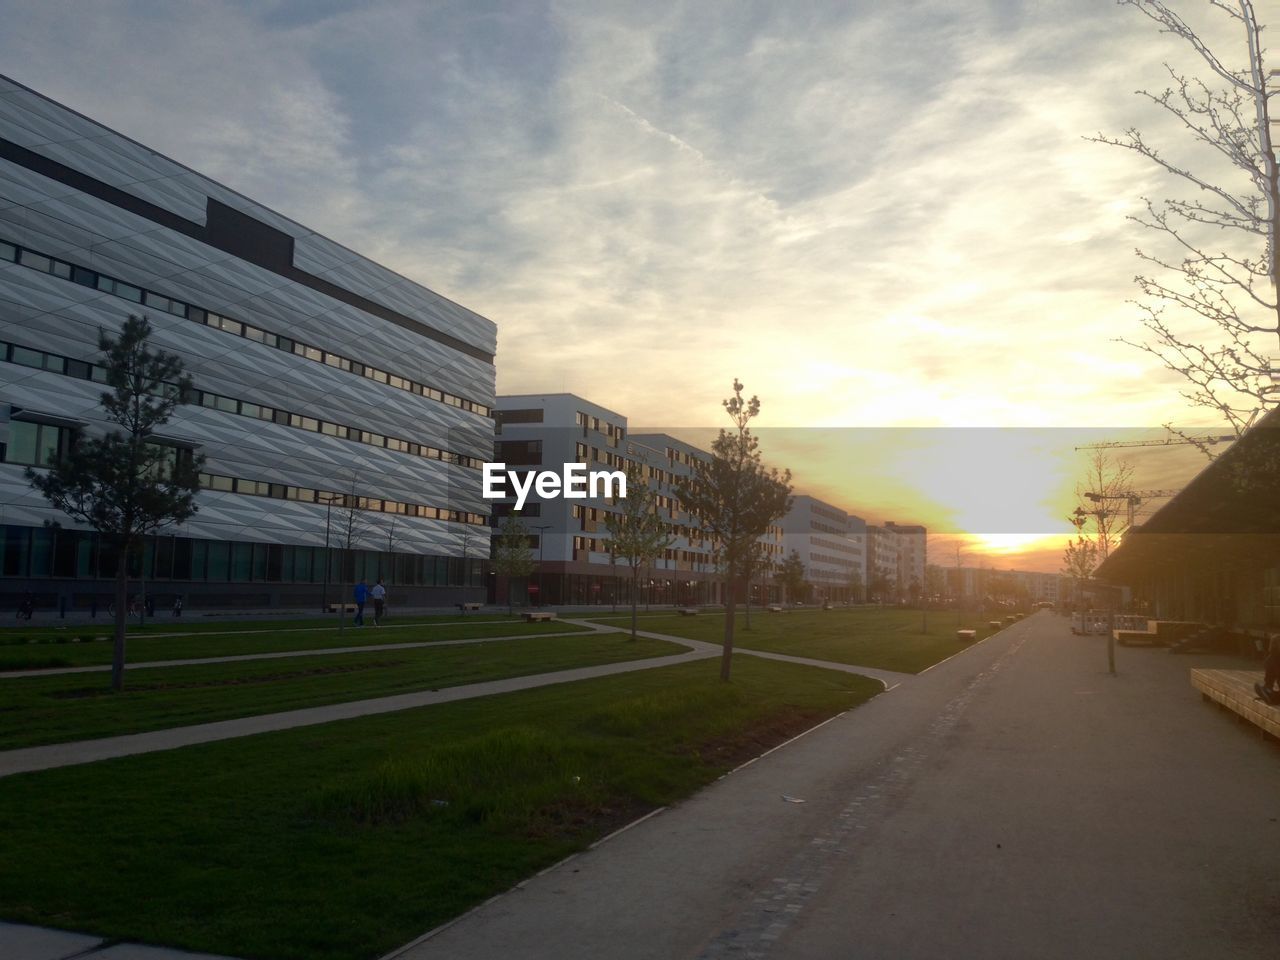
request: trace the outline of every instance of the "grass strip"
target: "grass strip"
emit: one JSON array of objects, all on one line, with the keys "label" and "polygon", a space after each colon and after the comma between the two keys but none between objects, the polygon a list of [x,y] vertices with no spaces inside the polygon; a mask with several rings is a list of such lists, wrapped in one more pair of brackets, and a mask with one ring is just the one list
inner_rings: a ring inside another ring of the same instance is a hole
[{"label": "grass strip", "polygon": [[677,654],[688,649],[665,641],[642,640],[632,643],[619,634],[495,641],[481,646],[462,646],[149,669],[131,674],[124,692],[112,694],[106,674],[79,674],[2,680],[5,704],[0,709],[0,749],[104,737],[446,687],[573,668]]},{"label": "grass strip", "polygon": [[[929,612],[926,631],[922,611],[878,608],[837,608],[830,610],[793,610],[775,615],[758,609],[752,612],[752,627],[748,630],[740,610],[735,622],[735,646],[848,664],[915,674],[971,645],[957,638],[958,618],[954,612]],[[723,642],[724,614],[718,611],[704,611],[695,617],[673,615],[647,616],[642,622],[642,630],[716,643]],[[972,614],[961,626],[976,630],[979,641],[993,632],[986,622],[973,622]],[[591,618],[613,626],[624,625],[611,618]]]},{"label": "grass strip", "polygon": [[370,960],[436,926],[648,810],[687,796],[737,763],[878,692],[881,685],[853,675],[743,657],[736,661],[731,685],[717,681],[718,662],[706,661],[34,774],[0,779],[0,830],[5,838],[5,864],[0,873],[0,916],[10,920],[256,960]]},{"label": "grass strip", "polygon": [[[425,642],[498,636],[535,636],[539,634],[575,632],[589,629],[564,623],[527,623],[510,619],[477,621],[464,623],[425,620],[408,624],[393,621],[383,628],[347,626],[341,633],[336,626],[285,627],[257,624],[238,630],[232,625],[222,623],[223,631],[204,631],[180,635],[130,635],[126,642],[127,661],[132,663],[392,643]],[[0,644],[0,671],[110,664],[112,653],[112,639],[101,631],[67,631],[54,640],[34,639],[22,644]]]}]

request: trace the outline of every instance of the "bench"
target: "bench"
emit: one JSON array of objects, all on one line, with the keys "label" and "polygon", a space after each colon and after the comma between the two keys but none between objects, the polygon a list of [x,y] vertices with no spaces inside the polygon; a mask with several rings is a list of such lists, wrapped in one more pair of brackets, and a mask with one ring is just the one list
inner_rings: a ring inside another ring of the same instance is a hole
[{"label": "bench", "polygon": [[701,611],[697,608],[681,608],[677,610],[680,616],[697,616]]},{"label": "bench", "polygon": [[479,602],[462,602],[457,604],[458,609],[463,613],[470,611],[478,611],[482,608],[482,604]]},{"label": "bench", "polygon": [[527,622],[542,622],[555,621],[557,614],[551,611],[529,611],[522,614],[523,620]]},{"label": "bench", "polygon": [[962,641],[970,642],[976,640],[976,630],[972,629],[961,629],[957,631],[957,638]]},{"label": "bench", "polygon": [[347,603],[333,602],[328,604],[328,613],[337,613],[341,610],[347,613],[355,613],[358,606],[354,603]]},{"label": "bench", "polygon": [[998,630],[1002,628],[1003,624],[1001,620],[992,620],[988,622],[988,626],[994,630]]},{"label": "bench", "polygon": [[1264,732],[1280,738],[1280,707],[1269,705],[1258,699],[1253,685],[1261,680],[1263,675],[1259,671],[1194,668],[1190,672],[1191,685],[1199,690],[1204,700],[1214,702],[1238,715],[1241,719],[1257,726]]},{"label": "bench", "polygon": [[771,604],[766,607],[767,612],[772,613],[780,613],[784,612],[783,606],[776,604]]}]

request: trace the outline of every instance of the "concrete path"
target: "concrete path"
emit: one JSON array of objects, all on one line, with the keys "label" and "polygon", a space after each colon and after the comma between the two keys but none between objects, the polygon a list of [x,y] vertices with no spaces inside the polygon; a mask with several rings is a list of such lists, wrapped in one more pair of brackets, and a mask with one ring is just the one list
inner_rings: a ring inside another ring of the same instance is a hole
[{"label": "concrete path", "polygon": [[[99,739],[29,747],[0,752],[0,777],[138,754],[175,749],[191,745],[404,710],[558,684],[668,666],[721,655],[719,645],[679,637],[640,631],[640,635],[684,645],[688,652],[675,655],[565,670],[320,706]],[[785,660],[870,676],[888,686],[910,679],[911,675],[773,654],[745,652],[773,659]],[[592,625],[597,632],[619,633],[615,628]],[[224,662],[244,657],[214,658],[205,662]],[[480,640],[438,642],[473,643]],[[396,646],[418,646],[439,644],[413,644]],[[569,636],[592,636],[586,633]]]},{"label": "concrete path", "polygon": [[107,942],[98,937],[28,926],[0,922],[0,956],[5,960],[227,960],[215,956],[136,944]]},{"label": "concrete path", "polygon": [[976,646],[614,837],[391,955],[403,960],[568,960],[743,957],[824,960],[835,957],[935,960],[940,957],[1130,960],[1134,957],[1272,959],[1280,939],[1280,750],[1201,700],[1188,683],[1188,667],[1226,662],[1154,649],[1118,650],[1119,676],[1107,676],[1103,638],[1071,636],[1065,620],[1043,612]]}]

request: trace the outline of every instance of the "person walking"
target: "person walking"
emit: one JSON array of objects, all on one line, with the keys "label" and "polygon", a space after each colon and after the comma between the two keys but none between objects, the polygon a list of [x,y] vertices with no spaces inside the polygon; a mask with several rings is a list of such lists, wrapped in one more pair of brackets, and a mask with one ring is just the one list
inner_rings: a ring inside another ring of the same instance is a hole
[{"label": "person walking", "polygon": [[384,614],[385,609],[386,589],[380,577],[371,589],[369,594],[373,601],[374,609],[374,623],[375,627],[380,626],[380,621]]},{"label": "person walking", "polygon": [[368,587],[363,577],[357,584],[354,589],[354,599],[356,606],[356,613],[353,621],[353,625],[358,626],[364,626],[364,610],[368,596]]},{"label": "person walking", "polygon": [[1262,683],[1255,683],[1255,691],[1260,699],[1271,705],[1280,705],[1280,634],[1274,634],[1269,637],[1269,645],[1264,663],[1264,678]]}]

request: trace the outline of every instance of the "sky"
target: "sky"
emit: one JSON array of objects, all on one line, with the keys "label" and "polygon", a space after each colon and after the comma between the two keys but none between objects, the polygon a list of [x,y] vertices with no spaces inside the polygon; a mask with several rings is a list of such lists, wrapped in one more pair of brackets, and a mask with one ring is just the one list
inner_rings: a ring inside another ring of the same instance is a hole
[{"label": "sky", "polygon": [[[1084,139],[1135,125],[1175,146],[1185,138],[1133,91],[1164,86],[1163,61],[1185,62],[1183,49],[1132,9],[1096,0],[784,2],[336,2],[0,1],[0,71],[487,316],[499,325],[499,393],[576,392],[654,430],[718,426],[735,376],[761,397],[766,456],[793,469],[797,486],[875,521],[887,519],[1011,536],[1064,531],[1081,465],[1063,437],[1194,421],[1174,376],[1116,337],[1139,337],[1133,250],[1149,240],[1127,219],[1145,195],[1166,195],[1164,180],[1137,157]],[[1177,4],[1216,47],[1243,55],[1242,31],[1198,2]],[[994,563],[1057,569],[1060,546],[1036,556],[996,551]],[[858,446],[869,436],[894,437],[878,455]]]}]

